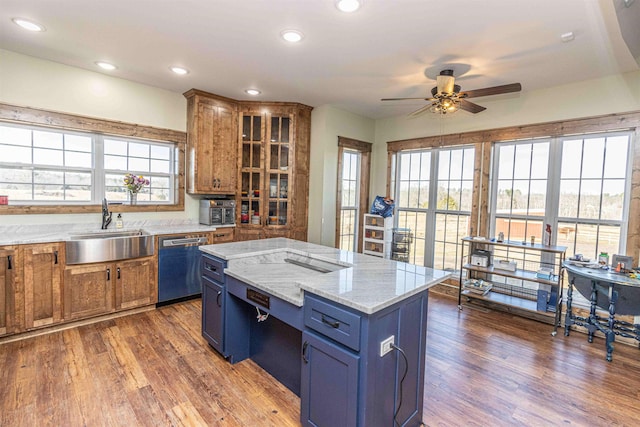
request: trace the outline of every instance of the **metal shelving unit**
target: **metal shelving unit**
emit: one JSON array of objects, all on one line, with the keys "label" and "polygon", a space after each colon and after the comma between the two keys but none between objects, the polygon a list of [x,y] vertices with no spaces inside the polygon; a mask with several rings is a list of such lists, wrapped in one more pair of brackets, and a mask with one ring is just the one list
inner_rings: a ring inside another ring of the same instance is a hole
[{"label": "metal shelving unit", "polygon": [[545,321],[554,325],[552,335],[556,335],[561,316],[563,291],[563,264],[567,247],[504,241],[500,242],[469,237],[464,237],[462,241],[462,250],[458,302],[458,308],[462,309],[463,296],[467,303],[478,303],[504,309],[537,320]]}]

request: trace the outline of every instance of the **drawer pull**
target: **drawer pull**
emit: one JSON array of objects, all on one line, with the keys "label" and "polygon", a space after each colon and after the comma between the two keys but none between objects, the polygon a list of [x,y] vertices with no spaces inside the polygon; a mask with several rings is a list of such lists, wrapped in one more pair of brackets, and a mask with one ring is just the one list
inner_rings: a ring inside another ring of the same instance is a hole
[{"label": "drawer pull", "polygon": [[226,235],[224,234],[215,234],[214,237],[223,237]]},{"label": "drawer pull", "polygon": [[217,267],[211,266],[213,265],[206,264],[205,267],[206,270],[213,272],[217,272]]},{"label": "drawer pull", "polygon": [[221,298],[222,292],[220,291],[217,292],[216,302],[218,307],[219,307],[223,306],[221,304]]},{"label": "drawer pull", "polygon": [[305,341],[302,347],[302,358],[305,364],[307,364],[309,361],[307,355],[308,341]]},{"label": "drawer pull", "polygon": [[326,319],[324,315],[322,315],[321,318],[322,323],[323,323],[333,328],[339,328],[340,324],[338,321],[331,321]]}]

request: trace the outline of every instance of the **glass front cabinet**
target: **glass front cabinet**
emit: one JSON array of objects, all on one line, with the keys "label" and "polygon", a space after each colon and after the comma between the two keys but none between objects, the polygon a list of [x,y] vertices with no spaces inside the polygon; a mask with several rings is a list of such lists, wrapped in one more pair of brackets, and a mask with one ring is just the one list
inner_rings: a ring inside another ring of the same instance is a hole
[{"label": "glass front cabinet", "polygon": [[[295,136],[296,122],[295,108],[269,107],[262,106],[241,111],[240,176],[240,214],[239,229],[245,231],[246,239],[287,236],[292,226],[294,212],[293,207],[295,161],[296,140]],[[308,180],[308,173],[302,176],[295,179]],[[308,152],[308,136],[305,142],[307,146],[304,151]]]}]

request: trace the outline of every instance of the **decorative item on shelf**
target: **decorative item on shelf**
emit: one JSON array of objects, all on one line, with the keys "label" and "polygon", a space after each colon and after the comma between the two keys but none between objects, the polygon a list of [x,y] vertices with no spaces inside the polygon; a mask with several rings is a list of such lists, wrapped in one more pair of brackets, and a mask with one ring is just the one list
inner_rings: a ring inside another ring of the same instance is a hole
[{"label": "decorative item on shelf", "polygon": [[392,217],[395,206],[394,200],[389,198],[380,196],[376,196],[373,202],[370,210],[370,214],[381,215],[383,218]]},{"label": "decorative item on shelf", "polygon": [[8,205],[8,196],[6,195],[0,195],[0,205]]},{"label": "decorative item on shelf", "polygon": [[124,177],[124,184],[128,192],[128,201],[130,205],[137,205],[137,194],[145,185],[149,185],[150,181],[141,175],[137,176],[131,173],[127,173]]}]

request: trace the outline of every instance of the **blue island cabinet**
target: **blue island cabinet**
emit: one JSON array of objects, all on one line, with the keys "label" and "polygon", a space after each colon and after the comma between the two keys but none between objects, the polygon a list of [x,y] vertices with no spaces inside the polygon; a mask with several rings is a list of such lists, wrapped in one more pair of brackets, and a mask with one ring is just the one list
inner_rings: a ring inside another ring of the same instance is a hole
[{"label": "blue island cabinet", "polygon": [[[304,302],[304,331],[302,337],[301,422],[305,426],[323,427],[386,426],[422,426],[428,292],[424,291],[373,314],[367,315],[315,295],[306,294]],[[396,345],[404,352],[404,357],[396,348],[381,356],[381,342],[392,336]]]},{"label": "blue island cabinet", "polygon": [[203,256],[201,264],[201,272],[203,288],[202,291],[202,335],[212,347],[225,356],[223,328],[224,322],[226,294],[224,280],[225,282],[224,272],[225,262],[219,259]]}]

